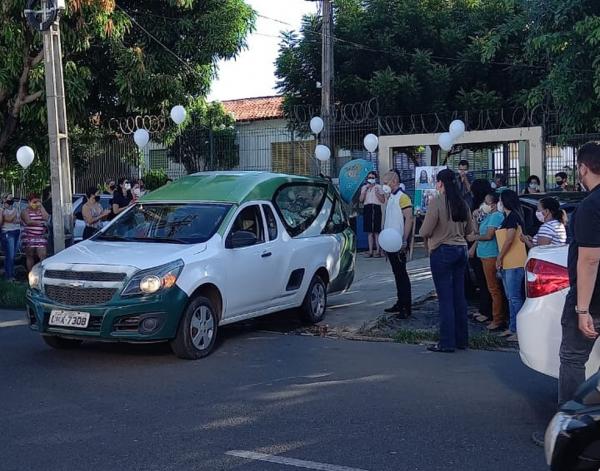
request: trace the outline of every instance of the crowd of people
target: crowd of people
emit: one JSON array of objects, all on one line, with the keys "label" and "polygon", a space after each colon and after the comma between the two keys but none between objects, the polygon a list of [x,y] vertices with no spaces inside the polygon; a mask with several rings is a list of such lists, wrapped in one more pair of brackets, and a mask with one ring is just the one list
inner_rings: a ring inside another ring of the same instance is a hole
[{"label": "crowd of people", "polygon": [[[48,187],[43,193],[43,197],[36,193],[30,193],[27,198],[27,205],[23,208],[12,194],[5,194],[0,199],[0,239],[4,260],[4,276],[7,281],[15,281],[15,261],[21,250],[25,255],[27,271],[31,269],[36,262],[43,260],[48,256],[52,230],[51,224],[52,208],[50,191]],[[105,185],[104,193],[110,196],[108,208],[104,209],[100,202],[101,190],[97,187],[89,187],[85,193],[85,201],[81,208],[81,218],[85,223],[83,234],[83,239],[87,239],[92,236],[108,222],[131,205],[147,192],[142,179],[132,180],[123,177],[118,180],[116,185],[114,180],[108,180]]]},{"label": "crowd of people", "polygon": [[[527,233],[519,193],[509,188],[507,176],[499,173],[493,180],[475,179],[469,169],[469,161],[461,160],[456,171],[449,169],[442,170],[435,176],[437,196],[433,197],[429,204],[419,232],[429,252],[431,270],[439,301],[440,341],[429,349],[438,352],[449,352],[468,347],[468,325],[465,283],[469,268],[473,269],[481,283],[479,287],[479,312],[474,315],[474,321],[485,323],[488,330],[511,341],[517,341],[517,315],[525,301],[525,265],[528,249],[544,245],[564,245],[567,241],[567,218],[557,198],[550,196],[540,198],[536,212],[539,228],[533,236]],[[393,171],[384,175],[379,184],[377,172],[370,172],[360,194],[360,201],[364,206],[363,231],[368,234],[368,257],[387,256],[396,280],[397,302],[385,311],[404,319],[410,316],[412,303],[410,281],[406,269],[406,256],[411,237],[413,221],[412,200],[400,187],[401,181],[399,172]],[[384,253],[378,242],[379,233],[386,228],[395,228],[403,237],[403,249],[394,253]],[[543,192],[540,178],[532,174],[526,181],[524,194],[534,194]],[[551,191],[566,191],[567,175],[556,174],[556,187]]]}]

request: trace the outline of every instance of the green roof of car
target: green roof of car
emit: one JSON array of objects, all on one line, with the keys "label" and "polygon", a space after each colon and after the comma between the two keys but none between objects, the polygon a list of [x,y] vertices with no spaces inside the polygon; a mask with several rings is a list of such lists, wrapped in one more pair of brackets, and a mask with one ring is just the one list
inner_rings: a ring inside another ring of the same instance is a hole
[{"label": "green roof of car", "polygon": [[271,200],[277,188],[286,183],[326,183],[325,179],[263,172],[241,172],[229,171],[227,172],[205,172],[189,175],[153,191],[141,199],[142,203],[161,202],[179,202],[202,201],[241,204],[247,201],[258,200]]}]

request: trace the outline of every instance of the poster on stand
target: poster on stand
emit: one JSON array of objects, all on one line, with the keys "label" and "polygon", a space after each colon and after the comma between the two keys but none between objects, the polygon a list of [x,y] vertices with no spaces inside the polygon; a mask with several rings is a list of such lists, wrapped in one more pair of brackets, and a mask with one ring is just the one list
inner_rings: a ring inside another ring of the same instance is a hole
[{"label": "poster on stand", "polygon": [[415,193],[414,202],[413,202],[416,214],[425,214],[430,201],[436,196],[436,178],[438,173],[442,170],[447,168],[447,166],[427,166],[423,167],[415,167]]}]

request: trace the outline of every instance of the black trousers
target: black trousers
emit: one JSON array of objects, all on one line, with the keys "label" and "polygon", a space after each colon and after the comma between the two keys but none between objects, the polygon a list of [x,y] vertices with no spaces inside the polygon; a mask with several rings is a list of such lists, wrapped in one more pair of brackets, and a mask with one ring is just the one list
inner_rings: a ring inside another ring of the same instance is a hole
[{"label": "black trousers", "polygon": [[[469,260],[470,265],[474,271],[477,281],[477,286],[479,290],[480,305],[479,306],[479,312],[491,320],[492,318],[492,300],[487,285],[483,268],[481,261],[478,257],[476,257]],[[468,281],[471,282],[470,276],[467,269],[466,277],[468,277]]]},{"label": "black trousers", "polygon": [[409,311],[411,310],[412,302],[412,293],[410,280],[407,272],[406,265],[407,261],[406,256],[406,252],[397,252],[393,253],[386,253],[390,262],[395,279],[398,300],[397,305]]}]

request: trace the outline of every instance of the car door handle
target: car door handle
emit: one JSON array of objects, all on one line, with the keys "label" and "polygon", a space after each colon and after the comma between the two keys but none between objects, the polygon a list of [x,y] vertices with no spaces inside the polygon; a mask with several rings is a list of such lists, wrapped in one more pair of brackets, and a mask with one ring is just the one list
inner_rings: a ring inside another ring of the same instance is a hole
[{"label": "car door handle", "polygon": [[266,258],[271,256],[273,254],[270,252],[264,252],[261,256],[262,258]]}]

